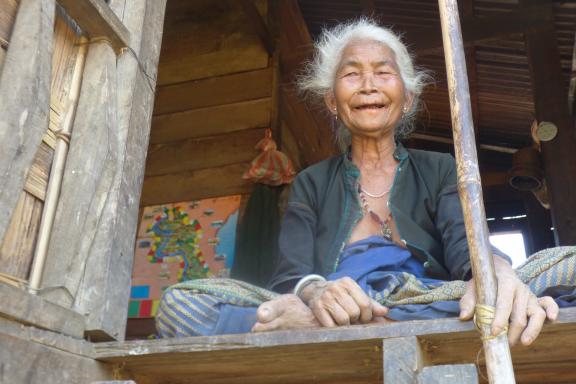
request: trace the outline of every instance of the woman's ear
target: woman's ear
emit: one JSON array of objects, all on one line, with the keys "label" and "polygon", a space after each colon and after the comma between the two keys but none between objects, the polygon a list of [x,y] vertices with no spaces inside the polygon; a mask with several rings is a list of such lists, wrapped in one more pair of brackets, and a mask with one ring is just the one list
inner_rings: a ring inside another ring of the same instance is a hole
[{"label": "woman's ear", "polygon": [[325,103],[331,114],[336,114],[337,112],[337,108],[335,98],[333,92],[329,92],[324,95],[324,99]]},{"label": "woman's ear", "polygon": [[413,105],[414,99],[414,94],[411,92],[407,92],[406,97],[406,99],[404,105],[404,110],[409,111],[411,110]]}]

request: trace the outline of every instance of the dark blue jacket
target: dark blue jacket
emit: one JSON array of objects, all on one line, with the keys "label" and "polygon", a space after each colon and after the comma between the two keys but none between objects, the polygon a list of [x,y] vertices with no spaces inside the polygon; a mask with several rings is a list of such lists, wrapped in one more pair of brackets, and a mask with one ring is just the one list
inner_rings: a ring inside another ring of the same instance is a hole
[{"label": "dark blue jacket", "polygon": [[[352,230],[363,215],[357,191],[360,172],[347,155],[343,154],[323,161],[302,171],[294,181],[280,232],[279,245],[280,250],[276,269],[269,285],[270,289],[280,292],[289,292],[299,279],[310,273],[326,276],[335,271],[340,253],[348,241]],[[454,158],[448,154],[408,149],[399,144],[393,156],[399,161],[389,200],[389,207],[401,238],[409,250],[423,263],[427,276],[445,280],[470,278],[470,261],[462,211],[456,185],[456,168]]]}]

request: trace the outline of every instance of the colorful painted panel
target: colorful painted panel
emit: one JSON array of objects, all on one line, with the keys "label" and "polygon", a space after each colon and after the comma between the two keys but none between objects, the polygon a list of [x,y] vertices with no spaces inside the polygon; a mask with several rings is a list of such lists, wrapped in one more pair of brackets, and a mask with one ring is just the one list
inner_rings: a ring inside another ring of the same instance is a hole
[{"label": "colorful painted panel", "polygon": [[233,263],[238,213],[241,196],[237,195],[217,198],[147,207],[143,210],[143,215],[137,236],[131,295],[129,310],[129,317],[154,317],[163,290],[172,284],[191,279],[217,277],[228,277]]}]

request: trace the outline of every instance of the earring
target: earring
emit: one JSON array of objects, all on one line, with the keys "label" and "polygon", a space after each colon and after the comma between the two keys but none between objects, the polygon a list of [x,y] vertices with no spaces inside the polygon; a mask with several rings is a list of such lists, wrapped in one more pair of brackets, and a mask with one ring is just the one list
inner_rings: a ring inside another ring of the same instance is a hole
[{"label": "earring", "polygon": [[335,107],[334,112],[334,117],[337,122],[338,119],[337,110]]},{"label": "earring", "polygon": [[403,112],[405,115],[408,111],[408,108],[409,107],[405,106],[403,108]]}]

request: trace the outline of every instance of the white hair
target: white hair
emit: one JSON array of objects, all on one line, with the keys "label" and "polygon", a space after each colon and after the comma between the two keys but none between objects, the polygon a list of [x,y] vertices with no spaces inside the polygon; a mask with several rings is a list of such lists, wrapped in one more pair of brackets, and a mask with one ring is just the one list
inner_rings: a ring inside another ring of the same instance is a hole
[{"label": "white hair", "polygon": [[[394,53],[400,76],[406,91],[412,95],[413,99],[410,110],[405,113],[395,128],[395,138],[399,140],[405,138],[413,131],[416,115],[420,107],[420,96],[424,87],[428,82],[430,78],[429,74],[423,70],[415,69],[412,58],[400,37],[388,28],[382,27],[375,22],[367,18],[362,18],[350,22],[340,24],[330,29],[324,29],[315,45],[315,52],[313,60],[307,64],[305,72],[296,80],[301,91],[323,101],[325,95],[333,91],[336,74],[342,58],[343,51],[351,42],[361,40],[368,40],[383,44],[391,49]],[[347,128],[341,123],[337,121],[336,138],[343,151],[350,143],[350,134]]]}]

